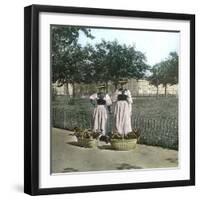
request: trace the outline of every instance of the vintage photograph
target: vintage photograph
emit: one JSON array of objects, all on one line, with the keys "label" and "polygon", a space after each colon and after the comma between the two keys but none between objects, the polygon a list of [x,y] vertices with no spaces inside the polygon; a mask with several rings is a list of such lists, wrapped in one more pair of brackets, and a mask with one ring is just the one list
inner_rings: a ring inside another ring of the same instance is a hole
[{"label": "vintage photograph", "polygon": [[109,171],[129,170],[177,168],[179,164],[179,152],[178,109],[179,93],[178,80],[180,35],[179,31],[127,29],[118,28],[57,25],[52,24],[50,28],[51,84],[51,173],[67,173]]}]

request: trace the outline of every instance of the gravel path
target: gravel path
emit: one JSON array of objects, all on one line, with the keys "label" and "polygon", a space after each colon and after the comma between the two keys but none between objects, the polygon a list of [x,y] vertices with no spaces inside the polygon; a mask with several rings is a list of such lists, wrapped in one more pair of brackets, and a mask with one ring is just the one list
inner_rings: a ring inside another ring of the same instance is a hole
[{"label": "gravel path", "polygon": [[76,138],[70,134],[72,133],[62,129],[52,128],[52,173],[73,172],[93,171],[106,170],[140,169],[153,168],[159,168],[178,167],[178,152],[174,150],[166,149],[159,147],[150,146],[137,144],[136,149],[129,151],[116,151],[109,148],[110,146],[105,144],[104,142],[99,142],[99,148],[92,149],[80,147],[76,145]]}]

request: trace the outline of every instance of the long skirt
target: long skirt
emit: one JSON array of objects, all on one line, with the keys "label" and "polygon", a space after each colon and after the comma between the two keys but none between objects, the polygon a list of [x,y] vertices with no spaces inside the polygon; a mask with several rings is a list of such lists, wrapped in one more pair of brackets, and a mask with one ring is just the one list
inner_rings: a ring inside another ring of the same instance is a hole
[{"label": "long skirt", "polygon": [[129,105],[127,101],[117,101],[116,105],[115,106],[114,114],[115,126],[115,130],[119,133],[125,135],[130,132],[132,132],[131,121],[131,111]]},{"label": "long skirt", "polygon": [[108,116],[107,115],[107,110],[105,106],[103,105],[96,105],[98,106],[94,109],[93,118],[94,125],[93,130],[94,132],[101,131],[104,136],[106,133],[107,120]]}]

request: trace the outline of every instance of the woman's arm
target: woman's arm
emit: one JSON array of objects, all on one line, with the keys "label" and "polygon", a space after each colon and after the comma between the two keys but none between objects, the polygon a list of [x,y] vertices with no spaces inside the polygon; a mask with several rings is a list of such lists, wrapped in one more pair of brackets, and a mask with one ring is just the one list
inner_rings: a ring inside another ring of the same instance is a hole
[{"label": "woman's arm", "polygon": [[131,97],[131,93],[128,89],[127,92],[127,96],[128,96],[127,100],[129,104],[132,104],[133,102],[132,95]]},{"label": "woman's arm", "polygon": [[95,103],[97,102],[95,102],[97,98],[97,94],[95,93],[91,95],[89,99],[90,99],[90,103],[94,106],[97,105]]},{"label": "woman's arm", "polygon": [[127,100],[129,105],[130,115],[132,115],[132,106],[133,100],[131,94],[131,93],[128,89],[127,91],[127,96],[128,96]]},{"label": "woman's arm", "polygon": [[110,113],[111,113],[111,109],[112,101],[109,95],[107,93],[105,97],[107,107],[109,112]]},{"label": "woman's arm", "polygon": [[112,98],[112,102],[116,102],[117,100],[118,94],[118,90],[116,90],[113,95]]}]

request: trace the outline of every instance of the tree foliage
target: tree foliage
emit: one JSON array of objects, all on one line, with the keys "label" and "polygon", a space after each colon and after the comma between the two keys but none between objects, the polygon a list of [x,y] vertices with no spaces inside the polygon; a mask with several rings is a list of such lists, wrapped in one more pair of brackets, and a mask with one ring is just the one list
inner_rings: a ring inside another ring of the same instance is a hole
[{"label": "tree foliage", "polygon": [[124,44],[123,45],[119,44],[116,40],[114,41],[108,41],[102,40],[100,43],[96,44],[94,48],[92,48],[92,55],[91,60],[95,70],[94,77],[98,81],[107,83],[109,81],[113,82],[115,86],[116,85],[117,85],[118,80],[123,77],[130,78],[140,79],[144,77],[145,73],[148,68],[148,65],[144,62],[146,62],[146,58],[144,54],[141,52],[136,50],[134,46],[128,46]]},{"label": "tree foliage", "polygon": [[[171,52],[166,60],[162,61],[159,63],[153,66],[150,71],[151,71],[151,75],[147,78],[151,84],[157,87],[161,84],[165,87],[165,96],[166,94],[167,85],[173,85],[178,83],[178,54],[175,52]],[[157,92],[158,94],[158,91]]]},{"label": "tree foliage", "polygon": [[51,29],[52,44],[51,45],[52,67],[53,82],[57,82],[61,85],[62,85],[67,82],[79,82],[80,80],[79,73],[79,67],[82,66],[84,60],[85,60],[87,52],[86,53],[78,43],[78,39],[81,32],[85,34],[88,37],[92,39],[93,37],[91,34],[90,29],[85,28],[81,27],[77,27],[69,26],[70,27],[62,26],[52,26]]},{"label": "tree foliage", "polygon": [[[91,83],[104,83],[108,85],[108,82],[112,82],[116,86],[119,78],[132,78],[139,79],[143,78],[148,68],[145,55],[141,52],[136,50],[135,46],[127,45],[123,44],[119,44],[117,40],[111,41],[107,41],[103,40],[95,45],[88,44],[84,47],[78,42],[81,31],[86,37],[93,39],[94,38],[91,34],[91,30],[87,28],[68,26],[70,27],[60,26],[52,26],[51,29],[52,45],[51,43],[52,75],[53,82],[57,82],[61,86],[66,83],[70,83],[74,88],[76,83],[90,84]],[[75,91],[75,87],[73,90]]]}]

